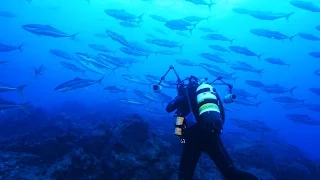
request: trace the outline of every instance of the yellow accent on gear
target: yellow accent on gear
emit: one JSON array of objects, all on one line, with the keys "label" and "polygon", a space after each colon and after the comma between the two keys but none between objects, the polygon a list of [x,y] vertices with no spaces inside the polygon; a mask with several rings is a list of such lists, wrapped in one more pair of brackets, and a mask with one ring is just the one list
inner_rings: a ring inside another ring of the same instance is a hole
[{"label": "yellow accent on gear", "polygon": [[213,111],[220,113],[220,111],[219,106],[213,103],[209,103],[202,105],[199,109],[199,115],[203,114],[204,112]]},{"label": "yellow accent on gear", "polygon": [[[217,100],[216,92],[214,90],[213,86],[212,86],[208,84],[202,84],[197,88],[197,92],[203,89],[209,88],[208,89],[208,90],[197,95],[197,101],[198,105],[202,103],[203,101],[208,100]],[[200,115],[205,112],[214,111],[220,113],[220,109],[218,105],[219,104],[211,103],[207,103],[202,105],[199,108],[199,115]]]}]

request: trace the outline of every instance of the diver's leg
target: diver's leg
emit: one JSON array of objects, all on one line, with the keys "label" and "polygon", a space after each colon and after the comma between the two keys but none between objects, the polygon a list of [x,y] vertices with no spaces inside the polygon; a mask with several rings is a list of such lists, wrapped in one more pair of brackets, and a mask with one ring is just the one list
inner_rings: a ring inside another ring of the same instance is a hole
[{"label": "diver's leg", "polygon": [[207,146],[206,151],[211,159],[213,160],[223,176],[228,180],[254,180],[258,180],[258,178],[252,174],[244,171],[238,171],[235,167],[231,158],[226,150],[220,138],[220,135],[215,134],[213,137],[214,137],[213,141],[211,145]]},{"label": "diver's leg", "polygon": [[179,180],[192,180],[197,163],[200,157],[201,152],[198,144],[197,137],[197,132],[194,131],[197,129],[192,129],[196,127],[191,127],[190,131],[186,133],[185,137],[185,142],[183,145],[182,155],[181,156],[179,170]]},{"label": "diver's leg", "polygon": [[208,154],[209,156],[214,162],[216,166],[220,171],[223,176],[228,180],[236,180],[231,178],[233,177],[231,176],[234,170],[234,165],[231,158],[227,152],[225,148],[220,139],[220,135],[215,133],[215,134],[212,135],[212,139],[210,139],[210,145],[209,143],[205,150]]}]

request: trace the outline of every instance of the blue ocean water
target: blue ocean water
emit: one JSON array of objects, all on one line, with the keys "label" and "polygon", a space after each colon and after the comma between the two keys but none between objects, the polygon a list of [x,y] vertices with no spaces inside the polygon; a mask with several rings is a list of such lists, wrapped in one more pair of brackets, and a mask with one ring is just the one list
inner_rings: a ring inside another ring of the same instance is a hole
[{"label": "blue ocean water", "polygon": [[[22,0],[1,0],[0,5],[0,43],[17,47],[22,45],[21,49],[0,52],[0,82],[16,87],[26,84],[22,97],[19,92],[1,92],[1,98],[18,104],[30,101],[29,106],[40,108],[50,116],[63,112],[70,112],[74,115],[95,112],[102,112],[115,124],[120,117],[132,114],[138,114],[143,117],[153,126],[173,136],[173,128],[174,118],[165,112],[165,105],[161,102],[152,102],[137,95],[136,90],[154,94],[150,86],[156,82],[149,82],[145,75],[161,77],[172,64],[182,79],[189,76],[206,77],[211,81],[218,77],[204,66],[204,63],[217,66],[233,78],[222,78],[233,85],[234,89],[247,91],[258,96],[241,99],[252,104],[246,105],[237,103],[225,104],[227,116],[224,132],[239,132],[263,143],[269,148],[278,148],[272,143],[278,140],[298,147],[310,158],[315,160],[320,158],[319,149],[320,134],[319,130],[320,92],[319,87],[320,69],[319,60],[320,24],[319,20],[320,6],[319,1],[313,1],[313,6],[301,7],[293,1],[257,0],[253,1],[243,0],[216,0],[209,11],[208,5],[200,5],[184,0],[67,0],[33,0],[29,2]],[[129,58],[136,60],[128,68],[120,67],[113,70],[99,66],[93,67],[104,73],[97,73],[81,63],[76,53],[83,53],[91,57],[104,54],[124,60]],[[89,86],[66,92],[55,89],[58,85],[76,78],[97,80],[104,77],[101,84],[95,83]],[[46,25],[70,35],[76,34],[75,38],[67,37],[53,37],[37,32],[30,32],[22,27],[31,24]],[[147,56],[131,55],[136,49],[130,47],[128,52],[124,52],[122,44],[110,37],[106,30],[113,32],[131,42],[137,49],[139,45],[148,48]],[[258,120],[265,123],[272,131],[265,133],[249,131],[247,125],[227,119],[238,119],[246,121]],[[183,20],[188,26],[177,25],[173,28],[186,28],[182,30],[172,30],[165,25],[172,20],[181,20],[189,16],[196,16],[202,20]],[[118,10],[116,14],[127,12],[136,17],[125,21],[111,16],[105,10]],[[49,50],[59,50],[71,54],[75,59],[64,59],[53,54]],[[126,92],[114,93],[107,92],[104,87],[115,86],[125,86]],[[158,39],[176,41],[179,45],[170,47],[153,42]],[[75,72],[61,65],[61,61],[75,65],[85,72]],[[113,51],[107,53],[91,48],[89,44],[103,45]],[[163,92],[173,98],[177,95],[173,84],[173,88],[163,88]],[[144,84],[136,83],[125,79],[124,75],[139,77]],[[118,99],[127,100],[133,98],[144,104],[142,105],[123,103]],[[252,29],[269,30],[267,34],[259,35],[252,33]],[[285,65],[267,62],[267,58],[281,59]],[[226,86],[215,86],[222,96],[227,94]],[[259,81],[265,85],[258,88],[251,85],[247,81]],[[164,80],[177,81],[175,74],[170,72]],[[35,77],[35,69],[44,66],[43,74]],[[209,53],[216,56],[212,59],[203,57],[200,53]],[[162,16],[168,22],[161,22],[150,15]],[[225,48],[225,52],[209,47],[213,45]],[[217,39],[217,35],[222,35],[230,40]],[[190,66],[183,64],[187,60],[196,65]],[[240,52],[239,47],[246,47],[247,52]],[[226,62],[218,63],[216,55]],[[239,62],[244,62],[247,64],[239,68]],[[13,111],[2,110],[3,115]],[[210,4],[210,1],[194,1]],[[259,75],[259,69],[264,71]],[[242,13],[236,10],[243,9]],[[235,51],[232,47],[239,48]],[[290,93],[291,88],[295,89]],[[261,58],[256,57],[261,54]]]}]

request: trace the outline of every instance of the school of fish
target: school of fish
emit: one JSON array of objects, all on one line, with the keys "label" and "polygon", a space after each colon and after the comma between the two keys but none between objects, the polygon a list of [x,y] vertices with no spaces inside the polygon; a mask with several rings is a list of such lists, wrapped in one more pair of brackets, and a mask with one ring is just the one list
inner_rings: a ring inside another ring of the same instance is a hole
[{"label": "school of fish", "polygon": [[[102,12],[108,21],[118,23],[113,25],[129,30],[139,28],[145,37],[137,41],[131,40],[131,35],[122,33],[112,28],[105,29],[100,32],[91,34],[96,38],[105,39],[106,43],[102,44],[80,42],[76,40],[81,37],[81,29],[77,32],[66,32],[50,24],[36,24],[37,20],[32,23],[21,24],[21,28],[27,33],[33,34],[35,38],[51,37],[56,38],[68,38],[75,43],[84,43],[87,48],[95,51],[97,53],[89,53],[85,51],[69,51],[53,47],[47,53],[51,55],[52,59],[57,60],[62,67],[75,73],[75,79],[67,79],[53,89],[56,93],[72,91],[90,86],[94,84],[100,84],[106,93],[122,93],[123,97],[118,101],[125,104],[144,107],[143,109],[154,114],[166,114],[162,105],[171,101],[173,94],[160,93],[156,94],[138,89],[131,89],[122,84],[109,84],[102,82],[108,79],[110,74],[117,74],[117,70],[121,68],[129,71],[125,74],[121,74],[122,78],[129,83],[134,83],[138,86],[149,86],[160,81],[162,74],[147,74],[143,77],[138,76],[129,70],[133,66],[145,61],[152,61],[152,58],[161,56],[167,59],[172,59],[172,64],[192,70],[192,68],[200,68],[212,78],[220,76],[225,80],[234,83],[233,91],[238,97],[235,108],[225,107],[229,111],[238,112],[242,106],[250,106],[259,108],[263,101],[258,99],[260,94],[265,94],[276,103],[282,104],[284,109],[303,109],[316,113],[320,113],[320,104],[296,97],[293,92],[299,87],[299,82],[290,86],[279,84],[276,79],[274,73],[270,74],[270,69],[258,68],[255,62],[263,61],[272,66],[291,68],[290,59],[285,60],[275,55],[279,50],[270,50],[268,46],[265,52],[256,52],[252,46],[248,47],[244,44],[237,43],[237,34],[225,34],[216,28],[211,28],[210,22],[215,20],[213,16],[202,17],[193,14],[183,17],[166,16],[159,14],[148,13],[141,9],[141,13],[134,14],[122,8],[114,9],[106,9]],[[311,2],[291,0],[287,5],[294,7],[297,12],[278,12],[262,11],[239,7],[230,9],[230,13],[243,18],[252,18],[258,21],[280,21],[284,24],[289,24],[291,16],[299,16],[298,11],[313,14],[320,13],[320,7]],[[295,43],[295,39],[299,38],[306,41],[313,41],[315,47],[320,43],[320,22],[317,24],[309,24],[318,33],[299,32],[292,34],[286,34],[270,26],[269,28],[253,27],[247,30],[254,38],[260,38],[262,42],[267,39],[269,43],[282,40],[284,45],[288,43]],[[265,123],[255,120],[250,121],[237,119],[230,119],[236,126],[252,131],[267,132],[274,131]],[[197,54],[197,59],[188,59],[181,56],[192,42],[187,42],[190,37],[199,36],[198,38],[205,42],[201,45],[205,52],[191,52]],[[320,120],[315,119],[307,114],[289,113],[284,116],[295,123],[311,125],[320,125]],[[20,44],[8,44],[0,41],[0,53],[24,53],[24,45],[29,42],[20,42]],[[182,2],[197,6],[207,6],[208,14],[216,10],[214,6],[220,2],[211,0],[186,0]],[[13,86],[4,81],[0,86],[0,93],[16,91],[24,98],[23,90],[28,87],[28,83],[18,86]],[[0,110],[10,109],[18,107],[25,108],[31,102],[16,103],[9,100],[1,99],[0,104]],[[303,57],[320,60],[320,49],[314,48]],[[9,10],[0,10],[0,18],[19,18],[19,16]],[[314,87],[308,87],[308,93],[320,97],[320,85],[315,82]],[[34,79],[45,74],[46,66],[42,65],[34,69]],[[250,73],[257,78],[243,80],[244,85],[237,87],[243,72]],[[176,88],[176,81],[164,80],[161,85],[165,88],[172,89]],[[149,21],[157,22],[150,32],[142,31]],[[273,82],[269,83],[259,80],[254,80],[263,76],[273,77]],[[183,39],[183,41],[166,38],[171,32]],[[95,79],[84,78],[87,73],[97,74],[101,78]],[[320,78],[320,66],[312,70],[314,76]],[[10,63],[10,60],[0,59],[0,66]],[[254,87],[260,93],[253,93],[246,90]],[[230,53],[237,55],[238,59],[227,58]],[[116,49],[110,43],[115,43],[121,47]],[[149,106],[150,101],[158,106]],[[33,1],[27,0],[32,5]]]}]

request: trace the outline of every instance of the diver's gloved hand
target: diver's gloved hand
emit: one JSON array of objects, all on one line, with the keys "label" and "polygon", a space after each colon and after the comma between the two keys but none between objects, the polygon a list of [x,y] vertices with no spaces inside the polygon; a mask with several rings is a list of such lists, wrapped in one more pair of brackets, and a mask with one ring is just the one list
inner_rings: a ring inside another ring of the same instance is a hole
[{"label": "diver's gloved hand", "polygon": [[177,109],[179,105],[183,100],[183,96],[178,95],[167,105],[166,110],[169,114],[170,113]]},{"label": "diver's gloved hand", "polygon": [[174,100],[175,102],[183,100],[183,96],[179,95],[177,95]]},{"label": "diver's gloved hand", "polygon": [[183,100],[183,96],[178,95],[168,104],[170,105],[174,105],[178,103],[178,102]]}]

